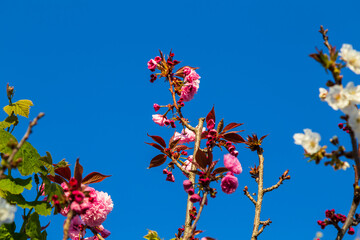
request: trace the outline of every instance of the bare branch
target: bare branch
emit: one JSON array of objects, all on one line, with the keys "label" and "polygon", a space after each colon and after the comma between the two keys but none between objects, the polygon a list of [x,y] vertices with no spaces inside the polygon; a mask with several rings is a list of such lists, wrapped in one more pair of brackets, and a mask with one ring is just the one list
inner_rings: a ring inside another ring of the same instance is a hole
[{"label": "bare branch", "polygon": [[252,197],[248,191],[248,187],[246,185],[243,190],[245,195],[249,198],[252,203],[256,206],[256,202],[254,198]]},{"label": "bare branch", "polygon": [[287,180],[291,178],[289,177],[291,176],[287,175],[289,171],[290,170],[286,170],[280,178],[279,176],[279,180],[278,183],[274,185],[271,187],[264,189],[264,193],[269,192],[273,190],[278,188],[283,182],[285,180]]}]

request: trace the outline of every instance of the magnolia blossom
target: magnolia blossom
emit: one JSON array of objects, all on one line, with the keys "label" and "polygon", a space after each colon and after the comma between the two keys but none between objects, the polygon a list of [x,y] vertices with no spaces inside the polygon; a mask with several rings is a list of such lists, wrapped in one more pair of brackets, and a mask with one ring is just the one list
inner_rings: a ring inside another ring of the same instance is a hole
[{"label": "magnolia blossom", "polygon": [[293,139],[294,137],[295,143],[295,144],[300,145],[305,149],[307,153],[312,154],[314,154],[320,150],[321,148],[319,144],[319,142],[321,139],[320,135],[317,133],[313,132],[309,129],[304,129],[304,132],[305,134],[300,133],[294,134]]},{"label": "magnolia blossom", "polygon": [[360,74],[360,52],[357,51],[353,49],[352,45],[348,44],[343,44],[339,54],[343,60],[347,63],[347,67],[349,67],[354,73],[359,74]]},{"label": "magnolia blossom", "polygon": [[108,214],[112,211],[113,207],[113,202],[111,198],[107,193],[103,192],[95,191],[96,192],[91,191],[90,193],[94,194],[95,196],[93,199],[91,207],[86,211],[86,213],[81,215],[81,217],[85,224],[92,227],[98,226],[102,224],[106,219]]},{"label": "magnolia blossom", "polygon": [[11,205],[4,199],[0,197],[0,226],[3,224],[8,224],[13,222],[14,220],[16,210],[16,206]]},{"label": "magnolia blossom", "polygon": [[174,136],[174,140],[180,139],[178,143],[180,144],[187,143],[191,142],[195,140],[195,133],[192,131],[186,128],[182,130],[181,133],[175,132]]},{"label": "magnolia blossom", "polygon": [[240,163],[237,157],[236,157],[231,154],[228,154],[224,155],[224,166],[230,171],[235,174],[240,174],[242,172],[242,168]]},{"label": "magnolia blossom", "polygon": [[165,122],[167,119],[167,118],[160,114],[156,114],[152,115],[152,120],[157,124],[161,126],[164,126]]},{"label": "magnolia blossom", "polygon": [[236,188],[237,190],[238,185],[238,181],[237,177],[234,176],[232,172],[228,172],[225,177],[222,178],[221,185],[222,191],[226,193],[226,194],[230,194],[234,192],[235,192]]}]

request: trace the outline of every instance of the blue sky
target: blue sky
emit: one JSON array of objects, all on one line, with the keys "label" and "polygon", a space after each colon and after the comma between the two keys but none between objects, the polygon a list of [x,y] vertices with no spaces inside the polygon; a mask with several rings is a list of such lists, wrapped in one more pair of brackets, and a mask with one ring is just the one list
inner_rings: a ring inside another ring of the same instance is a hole
[{"label": "blue sky", "polygon": [[[166,85],[160,81],[150,85],[146,62],[157,55],[158,48],[166,52],[173,48],[176,58],[185,64],[198,67],[201,80],[199,92],[183,111],[192,122],[206,114],[214,104],[218,119],[224,118],[225,122],[243,122],[244,136],[254,132],[260,135],[269,134],[264,143],[265,169],[265,186],[273,185],[284,170],[289,169],[292,179],[277,190],[265,196],[262,214],[264,220],[270,218],[273,223],[261,234],[261,239],[312,239],[319,228],[315,221],[325,218],[324,211],[330,207],[346,215],[351,203],[353,176],[351,169],[345,172],[307,162],[303,157],[301,147],[294,145],[292,135],[308,127],[322,135],[321,144],[330,146],[328,140],[335,134],[349,148],[348,136],[337,128],[340,114],[318,99],[318,90],[330,78],[318,64],[307,56],[318,46],[322,48],[322,41],[318,29],[321,24],[329,28],[330,42],[339,47],[344,43],[352,43],[355,49],[360,49],[360,39],[358,11],[360,5],[358,1],[272,1],[128,1],[1,1],[0,6],[0,82],[4,89],[2,105],[6,105],[5,86],[7,82],[16,87],[15,99],[32,99],[35,105],[31,110],[31,119],[41,112],[46,113],[31,137],[30,142],[43,154],[48,150],[58,162],[64,157],[73,165],[78,156],[87,173],[96,171],[113,176],[92,187],[109,192],[116,206],[103,225],[112,232],[110,239],[139,239],[146,234],[146,229],[156,230],[164,239],[169,239],[184,222],[186,194],[182,189],[183,174],[175,172],[176,183],[166,182],[160,168],[147,170],[149,162],[158,152],[143,142],[150,140],[145,133],[170,137],[173,131],[154,124],[151,119],[153,103],[167,104],[170,100]],[[230,196],[220,192],[215,200],[211,199],[202,216],[198,228],[206,231],[205,235],[220,239],[250,239],[254,213],[253,205],[241,192],[246,184],[252,192],[257,188],[247,172],[257,160],[256,154],[238,146],[239,155],[244,171],[239,178],[239,190]],[[58,239],[64,218],[60,215],[54,217],[49,228],[49,239]],[[357,76],[345,68],[344,81],[357,81]],[[16,129],[15,135],[21,137],[29,120],[23,119],[21,126]],[[324,239],[333,239],[335,231],[329,227],[324,232]],[[222,154],[218,152],[214,157],[222,160]]]}]

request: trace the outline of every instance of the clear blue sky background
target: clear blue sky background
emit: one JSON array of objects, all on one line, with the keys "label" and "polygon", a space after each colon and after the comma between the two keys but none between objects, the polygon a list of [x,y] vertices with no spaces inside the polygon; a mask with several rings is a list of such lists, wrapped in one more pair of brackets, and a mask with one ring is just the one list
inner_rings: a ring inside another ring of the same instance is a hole
[{"label": "clear blue sky background", "polygon": [[[167,104],[170,100],[166,85],[161,81],[151,84],[146,64],[149,59],[155,57],[158,49],[168,52],[172,47],[177,59],[188,65],[200,67],[198,72],[201,76],[200,89],[194,100],[188,103],[184,111],[187,117],[194,122],[209,111],[214,103],[218,119],[224,118],[227,123],[236,121],[244,123],[245,134],[257,133],[261,135],[269,134],[264,143],[265,154],[265,187],[274,184],[285,169],[289,169],[292,179],[277,190],[265,196],[262,214],[263,221],[270,218],[273,222],[260,237],[264,240],[277,239],[290,239],[297,240],[312,239],[319,228],[315,221],[324,218],[324,210],[332,208],[347,215],[352,197],[353,170],[335,172],[332,168],[307,162],[302,155],[303,149],[293,143],[293,134],[308,128],[321,133],[323,146],[335,133],[347,147],[349,137],[337,128],[340,114],[318,99],[318,90],[330,78],[318,64],[307,56],[315,50],[315,46],[322,48],[322,40],[318,30],[321,24],[328,28],[331,42],[339,47],[344,43],[352,43],[355,49],[360,49],[359,15],[359,1],[247,1],[97,1],[89,0],[65,1],[1,1],[0,6],[0,82],[3,90],[1,104],[6,105],[5,86],[7,82],[16,87],[15,99],[32,99],[35,105],[31,110],[31,118],[44,111],[46,116],[35,129],[30,141],[43,154],[47,151],[51,152],[56,162],[65,157],[72,165],[79,156],[86,172],[98,171],[113,177],[93,186],[98,189],[109,192],[116,206],[103,225],[112,232],[110,239],[141,239],[147,228],[155,230],[165,239],[169,239],[184,222],[186,194],[182,189],[183,175],[176,170],[176,183],[166,182],[160,168],[147,170],[150,159],[159,152],[143,143],[149,140],[146,133],[169,137],[173,131],[154,124],[151,119],[153,103]],[[243,194],[242,189],[246,184],[252,192],[256,187],[247,170],[258,160],[256,154],[238,146],[244,171],[239,177],[239,190],[230,196],[220,191],[216,199],[210,199],[197,228],[207,231],[206,235],[222,240],[235,239],[250,239],[254,213],[253,205]],[[49,239],[60,239],[63,216],[54,216],[49,229]],[[358,82],[360,78],[345,68],[344,81]],[[21,137],[29,120],[22,118],[22,125],[14,132]],[[335,231],[329,227],[324,231],[324,239],[334,239]],[[214,157],[222,160],[222,154],[218,153]],[[44,218],[44,225],[50,219]],[[355,239],[348,236],[344,239]]]}]

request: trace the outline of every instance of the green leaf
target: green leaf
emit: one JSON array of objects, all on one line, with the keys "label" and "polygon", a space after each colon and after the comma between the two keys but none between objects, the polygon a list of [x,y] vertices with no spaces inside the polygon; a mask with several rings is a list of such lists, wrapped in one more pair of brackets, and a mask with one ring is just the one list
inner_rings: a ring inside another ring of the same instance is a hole
[{"label": "green leaf", "polygon": [[148,234],[145,236],[144,237],[145,239],[152,240],[161,240],[156,231],[148,230]]},{"label": "green leaf", "polygon": [[21,193],[26,189],[30,190],[32,187],[32,179],[31,177],[26,179],[17,178],[7,177],[3,179],[0,179],[0,189],[4,191],[7,191],[13,194],[19,194]]},{"label": "green leaf", "polygon": [[53,175],[51,176],[55,176],[55,169],[53,165],[52,164],[52,158],[50,153],[48,152],[45,153],[48,155],[41,157],[40,156],[40,160],[43,166],[46,167],[48,174]]},{"label": "green leaf", "polygon": [[[18,152],[15,156],[15,159],[22,158],[22,160],[18,166],[18,169],[21,174],[21,175],[25,176],[30,175],[34,173],[42,172],[46,174],[46,169],[42,168],[43,164],[40,160],[39,162],[40,157],[39,153],[37,151],[29,142],[25,142]],[[0,152],[2,153],[6,153],[11,154],[12,150],[7,146],[9,141],[11,140],[17,142],[16,138],[13,135],[2,129],[0,129]]]},{"label": "green leaf", "polygon": [[4,224],[0,226],[0,240],[26,240],[27,238],[26,234],[14,233],[14,232],[16,228],[15,222],[14,222],[10,224]]},{"label": "green leaf", "polygon": [[4,107],[3,109],[9,116],[13,113],[16,115],[20,115],[28,118],[30,110],[30,106],[33,106],[33,104],[31,100],[20,100],[16,102]]},{"label": "green leaf", "polygon": [[20,194],[14,195],[16,194],[11,194],[7,193],[5,197],[8,202],[12,204],[16,204],[20,207],[22,208],[26,208],[30,209],[34,208],[36,212],[37,213],[44,216],[47,216],[51,214],[51,210],[52,210],[51,206],[48,202],[44,201],[37,201],[27,202],[24,197]]},{"label": "green leaf", "polygon": [[26,229],[26,233],[30,238],[30,239],[42,240],[41,229],[39,218],[39,215],[35,212],[31,214],[26,225],[25,231]]},{"label": "green leaf", "polygon": [[4,120],[5,121],[0,122],[0,128],[4,129],[10,127],[11,125],[15,125],[15,127],[18,123],[19,122],[17,116],[13,115],[9,116]]}]

